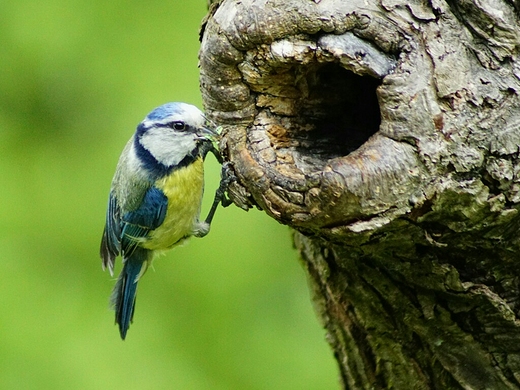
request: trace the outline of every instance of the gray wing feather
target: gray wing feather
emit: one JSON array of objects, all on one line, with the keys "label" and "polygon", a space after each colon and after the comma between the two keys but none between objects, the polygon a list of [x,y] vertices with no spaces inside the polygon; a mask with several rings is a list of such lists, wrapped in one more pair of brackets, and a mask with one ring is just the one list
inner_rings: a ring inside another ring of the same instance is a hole
[{"label": "gray wing feather", "polygon": [[100,250],[100,254],[102,261],[103,269],[109,268],[110,273],[113,274],[115,259],[121,252],[121,211],[114,195],[111,190],[109,198],[105,227],[103,233]]}]

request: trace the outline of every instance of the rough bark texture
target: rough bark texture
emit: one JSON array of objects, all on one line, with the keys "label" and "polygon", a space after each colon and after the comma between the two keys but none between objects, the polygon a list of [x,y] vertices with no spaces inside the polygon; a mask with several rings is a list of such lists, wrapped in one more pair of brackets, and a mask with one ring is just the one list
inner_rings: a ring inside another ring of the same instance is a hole
[{"label": "rough bark texture", "polygon": [[339,365],[343,387],[350,389],[520,389],[520,263],[519,259],[520,199],[520,65],[518,51],[520,40],[520,3],[516,0],[405,1],[393,0],[226,0],[214,3],[203,27],[200,57],[202,94],[208,115],[225,129],[221,146],[236,175],[229,194],[239,207],[259,206],[273,218],[294,228],[294,241],[301,254],[330,343]]}]

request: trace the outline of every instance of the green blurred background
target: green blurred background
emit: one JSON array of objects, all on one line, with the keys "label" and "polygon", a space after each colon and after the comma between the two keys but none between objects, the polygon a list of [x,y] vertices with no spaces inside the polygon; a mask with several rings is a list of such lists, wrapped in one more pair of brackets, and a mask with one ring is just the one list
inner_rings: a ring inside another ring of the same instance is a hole
[{"label": "green blurred background", "polygon": [[[243,212],[234,206],[218,210],[210,235],[203,239],[195,239],[157,260],[140,283],[135,319],[125,342],[121,341],[107,302],[115,280],[102,272],[98,252],[109,186],[118,156],[137,123],[153,108],[167,101],[185,101],[201,106],[198,84],[198,28],[205,11],[206,1],[152,1],[20,0],[0,2],[0,389],[337,389],[337,369],[311,304],[305,277],[291,244],[290,231],[258,211]],[[207,167],[207,192],[210,196],[216,187],[219,173],[218,163],[209,155]]]}]

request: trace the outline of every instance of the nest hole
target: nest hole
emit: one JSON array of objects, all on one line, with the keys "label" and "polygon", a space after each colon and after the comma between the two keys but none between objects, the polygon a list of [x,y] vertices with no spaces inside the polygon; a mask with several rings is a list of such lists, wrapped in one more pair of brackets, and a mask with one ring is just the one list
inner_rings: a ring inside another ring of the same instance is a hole
[{"label": "nest hole", "polygon": [[347,155],[358,148],[378,131],[381,121],[380,110],[376,90],[383,80],[368,76],[360,76],[336,64],[326,64],[309,71],[305,78],[306,88],[308,92],[307,97],[300,99],[298,119],[302,121],[298,137],[301,141],[298,151],[309,156],[311,155],[323,160]]}]

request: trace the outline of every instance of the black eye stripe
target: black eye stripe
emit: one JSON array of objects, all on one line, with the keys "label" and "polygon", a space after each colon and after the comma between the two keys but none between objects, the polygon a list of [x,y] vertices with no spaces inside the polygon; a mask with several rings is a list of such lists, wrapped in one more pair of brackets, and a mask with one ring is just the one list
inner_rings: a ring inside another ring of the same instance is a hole
[{"label": "black eye stripe", "polygon": [[189,129],[190,129],[190,127],[186,122],[180,121],[173,121],[175,122],[160,123],[156,123],[151,126],[148,128],[144,129],[145,131],[149,129],[154,127],[157,128],[169,128],[178,131],[185,131]]}]

